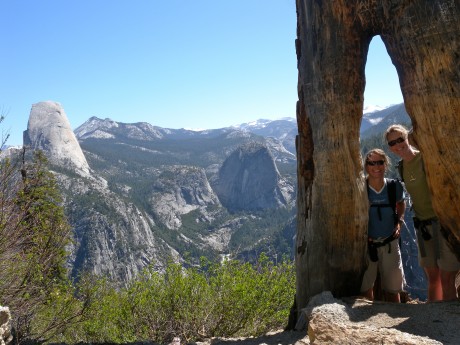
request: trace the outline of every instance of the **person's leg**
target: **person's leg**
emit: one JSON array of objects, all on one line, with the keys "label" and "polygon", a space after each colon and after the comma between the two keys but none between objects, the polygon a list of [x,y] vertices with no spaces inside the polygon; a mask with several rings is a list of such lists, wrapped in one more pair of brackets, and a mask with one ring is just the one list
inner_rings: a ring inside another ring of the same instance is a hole
[{"label": "person's leg", "polygon": [[[437,248],[439,242],[435,238],[439,240],[439,236],[434,236],[434,232],[437,231],[438,223],[435,223],[435,230],[431,224],[427,228],[431,236],[431,239],[426,241],[421,238],[419,230],[417,231],[419,262],[420,266],[424,269],[426,276],[428,285],[427,288],[427,302],[442,301],[442,287],[440,274],[440,270],[438,264],[438,256],[439,254]],[[421,246],[424,250],[424,255],[422,255]]]},{"label": "person's leg", "polygon": [[367,299],[372,301],[374,300],[373,291],[373,287],[371,288],[366,291],[362,291],[361,293],[362,297],[366,298]]},{"label": "person's leg", "polygon": [[440,271],[438,267],[424,267],[424,270],[426,274],[428,282],[428,287],[427,298],[428,302],[438,301],[442,300],[443,296]]},{"label": "person's leg", "polygon": [[397,239],[382,248],[382,252],[378,252],[382,262],[381,269],[382,285],[383,285],[385,301],[396,303],[400,303],[400,296],[399,292],[403,290],[404,284],[404,274],[400,250]]},{"label": "person's leg", "polygon": [[373,289],[375,280],[376,280],[378,267],[378,262],[372,262],[368,256],[368,266],[363,276],[360,295],[367,299],[373,301],[374,299]]},{"label": "person's leg", "polygon": [[398,293],[391,293],[386,291],[384,292],[385,296],[385,301],[395,303],[400,303],[400,294]]},{"label": "person's leg", "polygon": [[456,280],[455,282],[457,290],[457,295],[460,300],[460,271],[459,271],[456,276]]},{"label": "person's leg", "polygon": [[455,286],[455,281],[457,273],[457,271],[448,271],[440,270],[440,276],[442,287],[442,296],[444,301],[448,301],[455,300],[457,297],[457,290]]},{"label": "person's leg", "polygon": [[460,272],[460,262],[444,237],[441,234],[439,238],[440,257],[437,265],[440,269],[440,276],[443,294],[443,300],[448,301],[457,299],[456,275]]}]

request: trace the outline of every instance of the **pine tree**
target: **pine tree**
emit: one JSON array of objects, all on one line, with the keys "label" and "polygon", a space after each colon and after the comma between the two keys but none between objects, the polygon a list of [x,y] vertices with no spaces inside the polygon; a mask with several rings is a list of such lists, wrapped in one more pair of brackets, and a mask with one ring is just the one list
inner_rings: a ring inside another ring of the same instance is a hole
[{"label": "pine tree", "polygon": [[49,299],[52,292],[67,279],[65,265],[67,255],[66,246],[70,244],[71,235],[71,229],[66,220],[61,197],[54,176],[46,168],[47,161],[42,153],[35,153],[31,161],[27,162],[24,149],[19,160],[7,159],[0,162],[0,305],[7,305],[13,313],[13,323],[20,339],[30,336],[32,322],[38,311]]}]

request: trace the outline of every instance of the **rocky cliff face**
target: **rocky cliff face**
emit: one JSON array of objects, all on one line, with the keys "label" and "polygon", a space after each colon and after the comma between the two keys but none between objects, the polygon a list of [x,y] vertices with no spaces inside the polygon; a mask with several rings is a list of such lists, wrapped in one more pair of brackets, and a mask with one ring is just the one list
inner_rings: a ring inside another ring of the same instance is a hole
[{"label": "rocky cliff face", "polygon": [[255,143],[250,143],[237,149],[225,160],[220,169],[217,178],[213,183],[213,187],[223,205],[231,211],[248,210],[271,209],[282,207],[286,207],[292,200],[293,189],[285,185],[278,171],[273,157],[267,147],[263,145]]},{"label": "rocky cliff face", "polygon": [[152,231],[155,221],[147,214],[143,212],[131,202],[121,197],[106,187],[95,184],[88,184],[88,181],[57,173],[57,178],[66,197],[66,211],[69,221],[73,228],[75,241],[71,251],[69,266],[72,276],[76,277],[81,271],[89,271],[99,275],[104,275],[117,282],[127,282],[136,276],[147,264],[155,262],[157,267],[161,269],[165,256],[178,260],[179,254],[160,238],[156,237]]},{"label": "rocky cliff face", "polygon": [[217,196],[211,188],[205,173],[204,169],[190,166],[173,166],[171,167],[164,167],[163,171],[158,171],[158,175],[153,184],[153,190],[149,199],[153,213],[168,229],[178,229],[183,225],[182,216],[198,209],[202,220],[211,220],[213,217],[212,212],[208,212],[208,207],[217,207],[221,206]]},{"label": "rocky cliff face", "polygon": [[42,150],[47,153],[50,160],[55,163],[71,169],[84,176],[88,176],[90,170],[87,161],[73,132],[64,110],[59,103],[48,101],[34,104],[31,110],[29,119],[27,129],[24,133],[24,145],[29,147],[33,150]]}]

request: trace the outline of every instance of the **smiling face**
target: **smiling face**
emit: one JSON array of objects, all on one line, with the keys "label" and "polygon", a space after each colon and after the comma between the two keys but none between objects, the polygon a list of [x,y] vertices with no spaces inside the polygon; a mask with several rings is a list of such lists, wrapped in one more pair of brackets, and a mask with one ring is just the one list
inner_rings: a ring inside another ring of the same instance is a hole
[{"label": "smiling face", "polygon": [[392,152],[397,155],[404,159],[411,152],[410,149],[409,143],[407,137],[407,133],[403,133],[395,130],[388,133],[386,137],[387,141],[388,144],[391,151]]},{"label": "smiling face", "polygon": [[387,166],[387,161],[385,156],[374,152],[372,152],[367,155],[366,159],[365,164],[366,171],[369,176],[369,178],[376,179],[381,179],[383,180]]}]

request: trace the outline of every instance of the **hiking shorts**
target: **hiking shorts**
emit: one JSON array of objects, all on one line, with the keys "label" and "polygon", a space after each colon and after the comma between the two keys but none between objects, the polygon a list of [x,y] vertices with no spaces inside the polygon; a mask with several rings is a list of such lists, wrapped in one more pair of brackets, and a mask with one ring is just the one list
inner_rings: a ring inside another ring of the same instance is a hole
[{"label": "hiking shorts", "polygon": [[416,230],[417,234],[418,250],[418,259],[420,267],[437,267],[441,270],[451,272],[460,270],[460,263],[444,237],[441,233],[440,228],[440,223],[437,221],[432,221],[432,225],[426,225],[427,230],[432,238],[428,240],[424,240],[419,229]]},{"label": "hiking shorts", "polygon": [[398,240],[394,240],[391,242],[378,248],[377,251],[379,260],[376,262],[371,261],[368,253],[368,266],[364,274],[361,287],[361,292],[366,292],[374,286],[378,271],[380,272],[382,288],[384,291],[395,294],[403,291],[404,283],[404,274],[400,250]]}]

